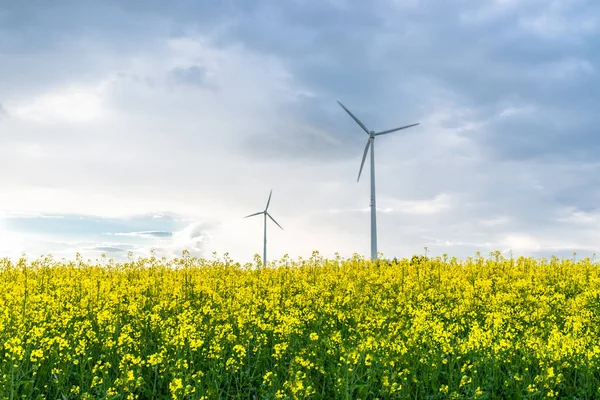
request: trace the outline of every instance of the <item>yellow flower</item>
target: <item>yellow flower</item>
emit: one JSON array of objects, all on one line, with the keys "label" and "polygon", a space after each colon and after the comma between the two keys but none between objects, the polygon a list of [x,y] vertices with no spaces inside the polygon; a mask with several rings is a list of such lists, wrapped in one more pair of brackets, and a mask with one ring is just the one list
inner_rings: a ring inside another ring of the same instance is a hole
[{"label": "yellow flower", "polygon": [[183,388],[183,382],[181,378],[175,378],[169,383],[169,387],[171,391],[172,397],[173,399],[177,399],[180,392]]}]

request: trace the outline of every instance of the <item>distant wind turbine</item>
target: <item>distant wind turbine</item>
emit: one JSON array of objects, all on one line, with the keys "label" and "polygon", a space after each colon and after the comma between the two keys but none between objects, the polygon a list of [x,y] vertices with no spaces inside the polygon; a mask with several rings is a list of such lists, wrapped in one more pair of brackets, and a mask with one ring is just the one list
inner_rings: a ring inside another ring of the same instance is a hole
[{"label": "distant wind turbine", "polygon": [[371,149],[370,158],[370,167],[371,189],[370,201],[371,221],[371,259],[374,260],[377,258],[377,240],[376,217],[376,206],[375,183],[374,145],[374,141],[376,136],[387,134],[418,125],[419,123],[409,125],[393,129],[377,132],[371,131],[354,115],[340,102],[338,100],[338,103],[350,116],[369,136],[364,152],[358,176],[357,182],[359,181],[369,148]]},{"label": "distant wind turbine", "polygon": [[272,188],[271,190],[265,210],[263,211],[252,214],[243,218],[246,218],[262,214],[264,214],[264,238],[263,261],[263,266],[266,266],[267,254],[267,216],[279,227],[283,230],[280,224],[268,213],[268,208],[271,200],[272,192]]}]

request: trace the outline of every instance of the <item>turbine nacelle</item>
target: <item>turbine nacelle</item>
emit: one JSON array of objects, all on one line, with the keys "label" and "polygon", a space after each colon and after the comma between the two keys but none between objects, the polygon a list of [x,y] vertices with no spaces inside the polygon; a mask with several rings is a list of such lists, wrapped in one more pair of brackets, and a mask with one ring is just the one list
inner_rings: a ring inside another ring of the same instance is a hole
[{"label": "turbine nacelle", "polygon": [[350,116],[369,136],[369,138],[365,147],[361,164],[357,180],[357,182],[359,181],[366,158],[372,142],[376,136],[382,135],[390,133],[409,128],[420,124],[417,123],[388,130],[377,132],[370,130],[351,112],[340,102],[338,100],[338,103]]},{"label": "turbine nacelle", "polygon": [[267,216],[276,224],[283,230],[283,229],[274,219],[268,212],[268,208],[270,204],[272,193],[272,188],[266,205],[266,207],[264,211],[263,211],[248,215],[249,216],[243,217],[246,218],[262,214],[264,214]]}]

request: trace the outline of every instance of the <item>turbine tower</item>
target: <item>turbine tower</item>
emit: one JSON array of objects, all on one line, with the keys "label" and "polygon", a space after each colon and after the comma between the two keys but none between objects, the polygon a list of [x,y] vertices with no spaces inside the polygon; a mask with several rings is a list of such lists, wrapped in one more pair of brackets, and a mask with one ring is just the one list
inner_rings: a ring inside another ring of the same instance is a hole
[{"label": "turbine tower", "polygon": [[272,188],[267,202],[265,210],[263,211],[252,214],[245,217],[246,218],[262,214],[264,214],[264,238],[263,261],[263,266],[266,266],[267,254],[267,216],[279,227],[283,230],[283,229],[272,216],[268,213],[268,209],[270,202],[272,194]]},{"label": "turbine tower", "polygon": [[340,102],[338,100],[338,103],[350,116],[369,136],[364,152],[358,176],[357,183],[360,178],[360,176],[370,147],[370,168],[371,188],[370,201],[371,223],[371,259],[373,260],[377,259],[378,250],[377,249],[376,209],[375,180],[374,144],[375,137],[378,136],[387,134],[418,125],[418,123],[379,132],[371,131],[354,115]]}]

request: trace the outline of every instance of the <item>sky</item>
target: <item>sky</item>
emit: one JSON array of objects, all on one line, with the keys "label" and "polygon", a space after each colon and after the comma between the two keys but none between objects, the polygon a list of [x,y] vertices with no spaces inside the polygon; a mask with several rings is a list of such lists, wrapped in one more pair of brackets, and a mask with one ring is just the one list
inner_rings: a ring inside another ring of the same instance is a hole
[{"label": "sky", "polygon": [[119,1],[115,0],[0,0],[0,257],[38,256],[73,259],[77,252],[92,260],[103,254],[118,261],[151,253],[177,258],[185,248],[196,257],[228,256],[243,263],[262,253],[262,217],[242,218],[264,209],[270,190],[274,189],[269,212],[284,229],[268,224],[268,259],[309,257],[315,249],[325,256],[370,255],[369,169],[356,181],[367,136],[337,103],[338,99],[372,130],[383,130],[419,122],[416,127],[380,137],[375,141],[379,251],[387,258],[424,254],[464,257],[492,251],[529,256],[593,256],[600,245],[600,140],[598,136],[600,92],[600,3],[594,0],[377,0],[371,2],[336,0]]}]

